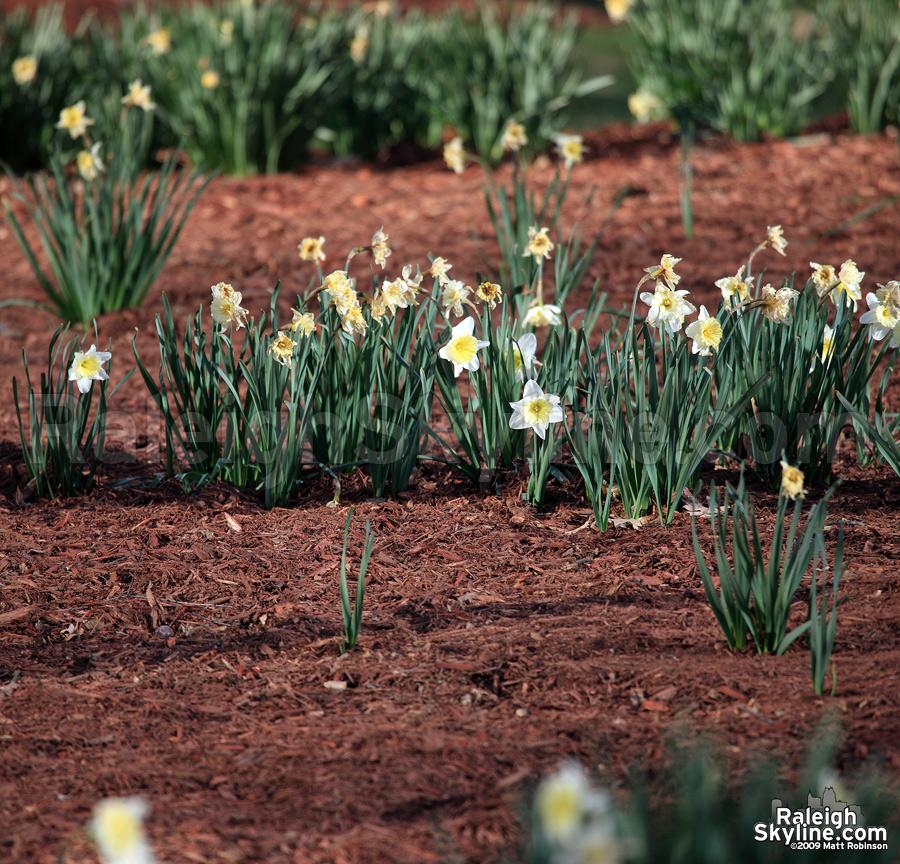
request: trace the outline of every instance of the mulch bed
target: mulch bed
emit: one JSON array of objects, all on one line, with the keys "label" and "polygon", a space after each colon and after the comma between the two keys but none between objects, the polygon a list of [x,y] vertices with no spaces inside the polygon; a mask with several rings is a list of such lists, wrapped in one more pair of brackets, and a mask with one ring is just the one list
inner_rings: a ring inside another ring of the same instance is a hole
[{"label": "mulch bed", "polygon": [[[619,788],[635,762],[656,773],[665,761],[665,741],[677,729],[716,736],[740,769],[758,749],[781,755],[794,772],[823,716],[836,715],[845,733],[837,768],[853,771],[873,756],[900,770],[900,595],[899,479],[883,466],[856,467],[842,448],[837,468],[848,479],[834,495],[829,523],[844,519],[848,560],[836,647],[837,689],[833,699],[811,695],[808,652],[796,646],[781,658],[730,654],[705,601],[692,550],[690,518],[680,513],[672,525],[595,532],[580,483],[553,487],[544,513],[520,501],[526,478],[504,475],[497,490],[480,490],[446,467],[428,463],[398,501],[374,499],[361,473],[345,481],[339,508],[328,508],[332,485],[314,478],[288,507],[265,512],[253,497],[218,484],[188,498],[173,480],[154,487],[116,488],[112,481],[162,470],[159,422],[136,375],[117,393],[112,407],[137,419],[110,432],[123,456],[91,495],[58,503],[16,503],[23,477],[10,377],[21,374],[21,348],[38,361],[57,322],[44,312],[14,306],[0,312],[0,359],[9,373],[0,383],[0,831],[0,857],[9,862],[95,861],[83,829],[94,803],[104,796],[141,794],[153,805],[148,829],[161,859],[170,862],[364,862],[483,861],[521,842],[520,806],[527,788],[566,757],[575,755]],[[741,146],[717,137],[696,147],[695,239],[682,239],[677,200],[678,146],[667,128],[614,127],[589,137],[590,159],[576,168],[564,218],[589,234],[599,229],[623,186],[631,189],[604,233],[591,273],[616,305],[630,304],[635,283],[664,251],[682,257],[682,283],[700,302],[715,305],[714,280],[733,273],[772,223],[784,225],[788,255],[757,258],[775,284],[795,270],[804,279],[811,262],[857,261],[869,289],[900,275],[898,210],[890,207],[832,237],[822,236],[849,217],[900,190],[900,168],[894,139],[824,129],[811,138]],[[306,286],[310,274],[295,253],[301,236],[325,234],[330,265],[384,224],[394,251],[387,272],[442,254],[468,282],[495,252],[477,168],[456,177],[434,156],[405,167],[345,163],[305,167],[296,174],[246,179],[217,178],[208,188],[145,306],[98,320],[101,342],[112,340],[114,378],[132,366],[131,337],[151,364],[156,353],[153,320],[166,291],[178,322],[208,300],[211,283],[231,281],[254,312],[268,305],[268,291],[282,278],[287,296]],[[366,518],[377,532],[360,646],[341,658],[337,579],[343,524],[350,504],[356,506],[350,560],[359,560]],[[3,297],[42,298],[6,224],[0,226]],[[756,487],[758,508],[770,525],[776,498]],[[537,165],[536,183],[548,183],[553,168]],[[900,406],[900,386],[890,388],[892,411]]]}]

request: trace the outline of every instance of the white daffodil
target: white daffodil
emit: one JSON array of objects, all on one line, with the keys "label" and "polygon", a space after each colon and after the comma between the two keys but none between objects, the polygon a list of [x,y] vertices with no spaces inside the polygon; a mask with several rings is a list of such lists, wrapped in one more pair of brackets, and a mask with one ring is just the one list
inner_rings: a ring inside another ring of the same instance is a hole
[{"label": "white daffodil", "polygon": [[786,255],[785,250],[788,242],[784,237],[781,225],[767,227],[767,236],[764,245],[767,246],[783,256]]},{"label": "white daffodil", "polygon": [[326,277],[322,289],[329,294],[339,314],[343,316],[353,307],[358,305],[358,298],[352,281],[347,276],[347,272],[343,270],[333,272]]},{"label": "white daffodil", "polygon": [[549,841],[554,844],[567,844],[575,838],[581,828],[586,804],[592,792],[587,776],[579,765],[571,763],[564,765],[553,774],[543,780],[536,793],[535,806],[543,831]]},{"label": "white daffodil", "polygon": [[149,47],[154,55],[159,56],[163,55],[169,52],[171,48],[171,32],[169,27],[163,27],[152,32],[142,39],[140,45]]},{"label": "white daffodil", "polygon": [[99,155],[99,152],[102,146],[101,142],[95,142],[90,150],[80,150],[76,157],[76,163],[80,176],[85,180],[90,182],[97,179],[99,173],[104,171],[105,167],[103,162]]},{"label": "white daffodil", "polygon": [[286,332],[280,331],[278,336],[269,346],[267,350],[273,355],[278,362],[290,368],[293,354],[293,350],[297,343],[292,340]]},{"label": "white daffodil", "polygon": [[527,312],[522,322],[523,327],[557,326],[561,324],[561,307],[549,304],[538,304],[530,308]]},{"label": "white daffodil", "polygon": [[63,108],[60,113],[59,121],[54,127],[68,131],[72,139],[76,139],[82,136],[87,131],[87,127],[94,124],[93,120],[86,116],[86,103],[82,100],[73,105]]},{"label": "white daffodil", "polygon": [[838,281],[831,292],[832,300],[837,307],[839,295],[843,295],[847,304],[852,306],[855,312],[858,303],[862,298],[862,294],[860,284],[865,274],[859,271],[854,261],[848,259],[842,265],[838,274]]},{"label": "white daffodil", "polygon": [[387,243],[388,235],[384,233],[383,226],[373,234],[370,247],[376,264],[380,265],[383,270],[386,265],[386,260],[392,253]]},{"label": "white daffodil", "polygon": [[813,271],[812,280],[819,297],[823,297],[837,285],[839,280],[835,268],[831,265],[824,265],[814,262],[810,262],[810,266]]},{"label": "white daffodil", "polygon": [[93,381],[97,380],[102,381],[108,380],[109,376],[103,365],[111,360],[111,352],[96,351],[96,346],[92,344],[87,352],[74,352],[73,359],[68,371],[68,380],[75,381],[80,394],[86,394],[91,389]]},{"label": "white daffodil", "polygon": [[783,288],[776,291],[770,284],[762,287],[760,302],[763,314],[774,323],[790,325],[793,313],[791,303],[800,293],[790,288]]},{"label": "white daffodil", "polygon": [[653,93],[641,87],[639,90],[629,95],[627,102],[629,110],[638,122],[642,124],[664,119],[666,115],[665,107],[659,98]]},{"label": "white daffodil", "polygon": [[686,328],[685,335],[693,340],[692,353],[707,356],[713,351],[717,351],[722,335],[722,327],[717,318],[709,316],[705,306],[701,305],[697,322],[693,322]]},{"label": "white daffodil", "polygon": [[140,798],[117,799],[111,798],[100,802],[95,806],[89,830],[97,846],[101,858],[104,864],[155,864],[156,860],[145,834],[143,824],[148,808]]},{"label": "white daffodil", "polygon": [[533,256],[536,261],[543,257],[549,260],[550,254],[554,247],[554,243],[550,240],[547,227],[543,227],[539,229],[535,226],[531,226],[528,230],[529,241],[525,249],[522,254],[523,258]]},{"label": "white daffodil", "polygon": [[324,247],[325,237],[321,236],[317,238],[309,237],[304,237],[298,245],[299,255],[300,259],[309,262],[325,261]]},{"label": "white daffodil", "polygon": [[513,120],[509,120],[505,128],[502,138],[502,146],[505,152],[516,152],[523,147],[527,146],[528,141],[525,129],[523,125]]},{"label": "white daffodil", "polygon": [[880,341],[891,332],[899,320],[893,316],[888,305],[880,303],[876,294],[868,293],[866,299],[868,310],[860,316],[860,323],[871,326],[873,339]]},{"label": "white daffodil", "polygon": [[560,133],[554,139],[558,155],[563,159],[567,168],[571,169],[572,166],[583,161],[585,149],[581,135]]},{"label": "white daffodil", "polygon": [[458,280],[448,280],[444,285],[442,290],[441,303],[444,308],[445,314],[449,316],[451,314],[458,317],[463,315],[463,305],[468,299],[471,293],[471,288],[464,285]]},{"label": "white daffodil", "polygon": [[399,308],[407,308],[409,305],[409,294],[407,282],[401,278],[391,281],[385,280],[381,290],[381,297],[387,309],[393,313]]},{"label": "white daffodil", "polygon": [[12,72],[15,83],[21,87],[31,83],[36,79],[38,65],[35,55],[26,55],[16,59],[12,65]]},{"label": "white daffodil", "polygon": [[515,372],[515,380],[522,383],[526,377],[531,377],[534,367],[537,344],[537,338],[534,333],[530,332],[521,335],[515,340],[507,340],[505,346],[506,352],[512,352]]},{"label": "white daffodil", "polygon": [[449,281],[448,272],[453,267],[443,257],[437,257],[433,259],[429,272],[432,276],[438,280],[439,285],[444,286]]},{"label": "white daffodil", "polygon": [[475,319],[469,316],[452,328],[450,341],[439,351],[439,356],[453,364],[454,376],[458,377],[462,370],[475,371],[479,369],[480,363],[477,353],[480,349],[488,346],[489,342],[475,339],[474,334]]},{"label": "white daffodil", "polygon": [[236,325],[239,329],[245,326],[249,314],[248,310],[240,306],[242,296],[240,292],[235,291],[230,284],[221,282],[211,287],[212,299],[210,309],[213,320],[222,327],[219,333],[224,333],[226,328],[231,325]]},{"label": "white daffodil", "polygon": [[642,292],[639,298],[650,306],[647,318],[648,323],[652,326],[660,326],[674,334],[680,331],[683,325],[685,316],[697,309],[684,297],[689,293],[685,290],[673,290],[662,282],[657,282],[656,289],[653,293],[647,292]]},{"label": "white daffodil", "polygon": [[443,147],[443,157],[448,167],[452,169],[455,173],[459,174],[464,173],[466,156],[461,136],[456,136]]},{"label": "white daffodil", "polygon": [[141,79],[137,79],[128,85],[129,89],[127,94],[121,99],[121,103],[127,107],[137,107],[147,112],[154,110],[157,106],[151,99],[151,89],[149,85],[143,85]]},{"label": "white daffodil", "polygon": [[680,276],[676,274],[674,268],[683,259],[674,257],[670,254],[665,254],[661,257],[660,264],[654,267],[645,268],[645,272],[652,278],[664,283],[666,287],[674,290],[680,280]]},{"label": "white daffodil", "polygon": [[753,285],[753,279],[750,277],[744,278],[743,274],[745,269],[743,264],[735,276],[725,277],[716,281],[715,284],[720,290],[724,300],[727,305],[732,306],[747,300],[749,296],[749,292]]},{"label": "white daffodil", "polygon": [[509,402],[514,411],[509,421],[510,429],[532,429],[536,435],[544,439],[549,424],[562,421],[564,416],[559,397],[551,394],[545,394],[535,380],[529,379],[525,384],[522,399],[517,402]]}]

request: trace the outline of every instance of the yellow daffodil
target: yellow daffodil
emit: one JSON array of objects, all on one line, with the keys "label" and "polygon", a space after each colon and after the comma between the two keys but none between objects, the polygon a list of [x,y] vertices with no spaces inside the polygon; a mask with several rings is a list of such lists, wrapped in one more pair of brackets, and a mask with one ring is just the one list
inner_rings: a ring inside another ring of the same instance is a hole
[{"label": "yellow daffodil", "polygon": [[370,41],[366,27],[361,27],[356,32],[349,44],[349,55],[355,64],[360,65],[364,62],[369,50]]},{"label": "yellow daffodil", "polygon": [[163,55],[169,52],[171,48],[171,32],[169,27],[162,27],[148,34],[145,38],[141,40],[141,45],[149,47],[154,55],[159,56]]},{"label": "yellow daffodil", "polygon": [[59,121],[54,127],[68,131],[72,139],[76,139],[86,133],[87,127],[94,124],[94,121],[85,114],[86,107],[85,102],[82,100],[75,104],[61,109]]},{"label": "yellow daffodil", "polygon": [[627,102],[630,113],[634,116],[638,123],[648,123],[666,118],[666,108],[658,97],[648,90],[642,88],[629,95]]},{"label": "yellow daffodil", "polygon": [[891,332],[898,322],[898,318],[891,314],[890,306],[880,302],[876,294],[868,293],[866,297],[868,311],[860,315],[860,322],[872,327],[872,336],[876,341],[880,341]]},{"label": "yellow daffodil", "polygon": [[117,799],[103,800],[95,806],[89,830],[97,846],[101,858],[104,864],[155,864],[156,859],[148,843],[143,826],[143,821],[147,812],[147,805],[139,798]]},{"label": "yellow daffodil", "polygon": [[275,358],[278,363],[290,367],[294,348],[297,344],[290,338],[286,332],[282,331],[274,341],[269,345],[268,350]]},{"label": "yellow daffodil", "polygon": [[893,329],[892,333],[892,337],[888,347],[895,348],[900,348],[900,322],[899,320]]},{"label": "yellow daffodil", "polygon": [[342,317],[341,322],[341,326],[345,333],[352,335],[355,333],[364,334],[368,325],[363,316],[361,307],[357,304],[349,308]]},{"label": "yellow daffodil", "polygon": [[99,156],[99,152],[102,146],[100,142],[96,142],[89,150],[80,150],[76,157],[76,165],[80,175],[85,180],[89,182],[95,180],[98,176],[99,172],[103,172],[105,168],[102,160]]},{"label": "yellow daffodil", "polygon": [[234,31],[234,22],[230,19],[225,18],[219,25],[220,39],[221,46],[226,48],[231,45]]},{"label": "yellow daffodil", "polygon": [[613,23],[620,23],[627,19],[630,10],[633,4],[633,0],[605,0],[605,7],[608,16]]},{"label": "yellow daffodil", "polygon": [[304,237],[298,246],[300,259],[309,262],[324,261],[326,257],[323,248],[325,240],[324,235],[317,238],[309,237]]},{"label": "yellow daffodil", "polygon": [[558,306],[540,303],[533,306],[528,310],[522,321],[522,327],[528,327],[557,326],[561,324],[561,308]]},{"label": "yellow daffodil", "polygon": [[498,284],[486,281],[481,283],[476,292],[476,296],[492,310],[503,299],[502,290]]},{"label": "yellow daffodil", "polygon": [[753,285],[753,281],[751,277],[743,278],[744,268],[743,264],[735,276],[725,277],[716,281],[715,284],[720,290],[726,305],[733,306],[748,299],[750,289]]},{"label": "yellow daffodil", "polygon": [[127,107],[136,107],[148,112],[156,108],[156,104],[151,101],[151,89],[149,85],[143,85],[141,79],[137,79],[128,85],[129,89],[127,94],[121,99],[121,103]]},{"label": "yellow daffodil", "polygon": [[15,83],[21,87],[31,83],[36,79],[38,66],[36,57],[33,55],[25,55],[14,60],[12,67],[12,72]]},{"label": "yellow daffodil", "polygon": [[683,259],[674,257],[670,254],[664,254],[661,258],[659,266],[644,268],[649,277],[658,281],[662,281],[667,287],[674,290],[680,280],[680,276],[676,274],[674,268]]},{"label": "yellow daffodil", "polygon": [[550,239],[548,235],[548,228],[544,227],[539,229],[535,226],[531,226],[528,230],[529,241],[525,249],[522,253],[523,257],[534,257],[536,261],[541,258],[550,259],[550,254],[554,248],[554,244]]},{"label": "yellow daffodil", "polygon": [[480,349],[488,346],[489,342],[475,339],[474,334],[475,320],[470,315],[452,329],[450,341],[439,351],[439,356],[453,364],[454,376],[458,377],[462,370],[475,371],[479,369],[480,361],[477,353]]},{"label": "yellow daffodil", "polygon": [[886,306],[892,317],[896,318],[900,318],[900,281],[892,280],[883,285],[878,282],[878,288],[875,293],[879,303]]},{"label": "yellow daffodil", "polygon": [[219,86],[220,80],[219,74],[213,70],[208,69],[202,73],[200,81],[202,87],[206,89],[215,89]]},{"label": "yellow daffodil", "polygon": [[829,293],[837,284],[839,280],[834,267],[830,265],[823,265],[813,262],[809,262],[813,272],[812,280],[819,297],[822,297]]},{"label": "yellow daffodil", "polygon": [[430,269],[427,272],[437,279],[439,284],[443,286],[449,281],[448,272],[453,266],[440,256],[433,259]]},{"label": "yellow daffodil", "polygon": [[348,279],[346,271],[341,270],[333,272],[326,277],[323,288],[330,296],[339,314],[343,316],[349,309],[358,304],[358,299],[352,281]]},{"label": "yellow daffodil", "polygon": [[102,381],[108,380],[109,376],[103,365],[111,360],[111,352],[96,351],[96,346],[92,344],[87,352],[74,352],[72,362],[68,371],[68,380],[75,381],[80,394],[85,394],[91,389],[93,381],[97,380]]},{"label": "yellow daffodil", "polygon": [[722,327],[717,318],[709,316],[705,306],[701,305],[697,321],[691,323],[685,330],[685,335],[693,340],[692,353],[707,356],[713,351],[717,351],[722,337]]},{"label": "yellow daffodil", "polygon": [[516,152],[527,145],[528,141],[525,129],[523,125],[513,120],[509,120],[505,128],[502,138],[502,146],[505,152]]},{"label": "yellow daffodil", "polygon": [[865,274],[859,271],[854,261],[848,259],[842,265],[838,274],[838,281],[831,292],[832,300],[837,307],[839,297],[843,296],[845,302],[856,310],[858,301],[862,300],[861,282]]},{"label": "yellow daffodil", "polygon": [[790,303],[800,294],[791,288],[783,288],[776,291],[771,285],[765,285],[762,289],[760,300],[758,301],[764,315],[774,323],[789,325],[792,321],[793,311]]},{"label": "yellow daffodil", "polygon": [[781,460],[782,472],[781,489],[782,493],[792,500],[805,497],[804,480],[804,474],[798,468],[791,466],[783,460]]},{"label": "yellow daffodil", "polygon": [[300,334],[301,338],[312,334],[315,330],[315,319],[312,313],[299,310],[292,310],[292,317],[291,330]]}]

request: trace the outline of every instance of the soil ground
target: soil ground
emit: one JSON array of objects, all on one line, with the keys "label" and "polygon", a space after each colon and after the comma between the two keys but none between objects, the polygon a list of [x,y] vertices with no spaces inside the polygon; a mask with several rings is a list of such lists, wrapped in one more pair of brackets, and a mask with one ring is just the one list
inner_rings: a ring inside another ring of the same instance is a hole
[{"label": "soil ground", "polygon": [[[873,758],[900,772],[900,532],[900,480],[885,466],[856,467],[843,448],[836,469],[847,480],[834,494],[829,523],[844,522],[848,560],[835,654],[837,685],[833,698],[811,695],[808,652],[797,644],[781,658],[729,653],[704,597],[692,551],[690,518],[680,513],[672,525],[595,532],[581,485],[554,486],[544,513],[521,502],[522,477],[505,477],[498,491],[479,490],[447,468],[426,464],[401,501],[373,499],[362,474],[345,481],[340,507],[328,508],[332,485],[313,479],[290,506],[266,512],[253,497],[218,485],[186,498],[173,480],[151,487],[116,488],[115,480],[162,471],[158,422],[135,375],[115,397],[113,407],[136,419],[110,434],[123,455],[89,496],[56,503],[16,503],[22,463],[10,379],[21,374],[21,350],[38,363],[58,322],[41,311],[11,306],[0,313],[0,447],[0,855],[9,862],[95,861],[83,828],[97,799],[139,793],[153,805],[148,830],[161,859],[170,862],[364,862],[485,861],[515,850],[523,831],[516,815],[526,789],[565,757],[576,756],[620,789],[633,763],[658,772],[665,759],[665,740],[676,729],[714,736],[739,768],[762,749],[796,770],[822,717],[836,714],[845,733],[835,767],[851,773]],[[682,257],[682,284],[700,301],[715,305],[714,280],[733,273],[773,223],[784,226],[788,254],[757,258],[775,284],[795,270],[804,279],[810,264],[856,260],[870,289],[900,275],[900,210],[889,207],[833,236],[824,235],[851,216],[900,191],[900,163],[892,136],[852,137],[835,124],[803,139],[740,146],[719,137],[698,143],[695,164],[695,237],[684,241],[678,213],[678,145],[666,127],[612,127],[589,137],[590,158],[575,170],[564,217],[588,234],[599,230],[621,188],[631,189],[604,232],[591,272],[616,305],[630,304],[635,283],[664,251]],[[291,176],[215,180],[204,195],[145,306],[98,320],[101,343],[112,341],[114,379],[132,366],[132,335],[143,357],[155,357],[154,316],[166,291],[178,322],[207,302],[211,283],[231,281],[254,312],[268,304],[268,290],[282,278],[287,294],[305,287],[310,274],[295,253],[301,236],[324,234],[330,264],[384,225],[394,251],[387,270],[442,254],[468,282],[483,266],[479,245],[495,256],[477,168],[457,177],[435,157],[402,168],[347,163],[308,167]],[[376,533],[360,646],[339,657],[338,569],[343,525],[350,504],[356,507],[350,559],[358,561],[366,518]],[[1,296],[41,300],[40,290],[7,225],[0,225]],[[755,486],[763,521],[770,526],[776,498]],[[553,168],[536,165],[535,183],[548,183]],[[891,410],[900,408],[900,385],[890,388]]]}]

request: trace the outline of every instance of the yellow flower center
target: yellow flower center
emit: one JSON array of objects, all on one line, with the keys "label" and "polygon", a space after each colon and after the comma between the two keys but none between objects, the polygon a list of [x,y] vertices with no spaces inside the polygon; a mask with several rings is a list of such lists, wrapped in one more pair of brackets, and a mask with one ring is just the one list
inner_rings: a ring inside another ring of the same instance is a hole
[{"label": "yellow flower center", "polygon": [[68,130],[78,127],[82,120],[84,113],[82,109],[77,105],[63,108],[60,115],[61,127]]},{"label": "yellow flower center", "polygon": [[547,397],[536,397],[526,401],[523,406],[523,415],[529,425],[542,424],[548,424],[553,409],[553,405]]},{"label": "yellow flower center", "polygon": [[880,325],[891,329],[897,323],[891,314],[889,308],[883,305],[878,305],[876,308],[876,319]]},{"label": "yellow flower center", "polygon": [[700,331],[701,340],[712,349],[717,349],[722,337],[722,328],[720,322],[715,318],[709,318],[701,322]]},{"label": "yellow flower center", "polygon": [[140,822],[131,811],[123,807],[117,807],[107,810],[98,827],[107,850],[115,856],[123,856],[140,844],[142,837],[142,827]]},{"label": "yellow flower center", "polygon": [[447,349],[447,355],[451,362],[460,365],[464,365],[472,361],[476,355],[477,349],[477,341],[473,335],[459,335],[452,338],[448,344]]},{"label": "yellow flower center", "polygon": [[74,366],[75,375],[81,378],[93,378],[101,371],[102,365],[100,359],[94,354],[86,354],[77,360]]},{"label": "yellow flower center", "polygon": [[803,472],[796,468],[788,465],[783,468],[782,481],[782,487],[784,491],[789,497],[794,498],[798,496],[802,496],[804,491],[803,486],[804,476]]}]

